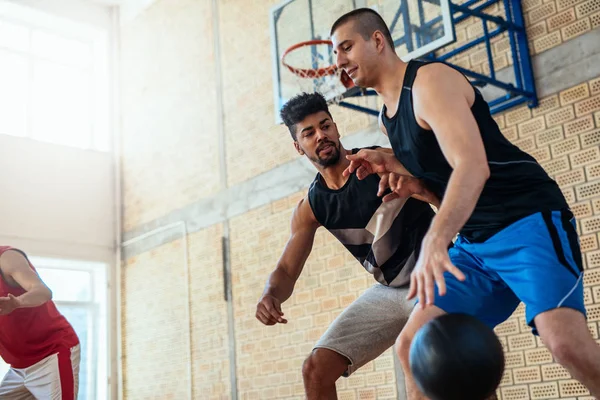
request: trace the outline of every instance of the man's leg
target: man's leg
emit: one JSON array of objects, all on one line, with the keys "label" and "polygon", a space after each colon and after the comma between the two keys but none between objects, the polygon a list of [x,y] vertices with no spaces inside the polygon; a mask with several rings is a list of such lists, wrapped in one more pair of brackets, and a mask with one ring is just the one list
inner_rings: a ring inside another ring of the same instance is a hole
[{"label": "man's leg", "polygon": [[404,370],[408,400],[421,400],[426,398],[418,388],[411,373],[409,363],[409,356],[410,346],[415,335],[420,328],[430,320],[446,313],[462,313],[474,316],[482,321],[492,328],[509,318],[519,304],[519,300],[512,291],[496,274],[483,268],[478,259],[465,250],[463,239],[459,237],[454,247],[449,250],[451,261],[466,275],[466,280],[462,283],[449,273],[444,273],[447,289],[446,296],[439,296],[437,289],[434,304],[423,309],[418,303],[396,342],[396,351]]},{"label": "man's leg", "polygon": [[553,355],[555,359],[569,371],[573,378],[585,385],[594,397],[600,398],[600,348],[591,335],[584,316],[581,312],[570,308],[558,308],[542,313],[535,317],[535,325],[544,343]]},{"label": "man's leg", "polygon": [[407,397],[410,400],[420,400],[426,398],[418,388],[412,375],[409,363],[409,353],[412,340],[418,330],[429,321],[446,313],[436,306],[430,306],[423,309],[418,305],[414,309],[406,325],[397,339],[395,348],[404,372]]},{"label": "man's leg", "polygon": [[35,399],[31,393],[25,388],[24,381],[24,374],[23,370],[16,370],[11,368],[4,377],[0,386],[0,399],[15,400],[33,400]]},{"label": "man's leg", "polygon": [[74,393],[73,393],[75,400],[78,396],[79,382],[80,360],[81,357],[80,352],[80,346],[79,344],[71,348],[70,357],[71,364],[73,377],[73,381]]},{"label": "man's leg", "polygon": [[335,383],[346,371],[350,362],[347,358],[336,352],[328,349],[320,348],[316,348],[305,361],[302,370],[306,394],[308,399],[321,399],[325,400],[332,399],[337,399],[337,395]]},{"label": "man's leg", "polygon": [[38,399],[59,400],[72,400],[76,399],[76,390],[75,370],[73,362],[77,360],[77,371],[78,369],[78,355],[73,353],[79,351],[79,346],[72,349],[65,349],[44,359],[28,369],[25,379],[26,388]]},{"label": "man's leg", "polygon": [[340,314],[327,330],[315,346],[315,349],[303,364],[303,374],[306,393],[309,399],[336,399],[335,382],[342,376],[347,377],[362,366],[376,358],[392,346],[406,322],[413,307],[414,302],[406,300],[407,288],[392,288],[377,284],[367,290]]},{"label": "man's leg", "polygon": [[600,350],[590,334],[585,319],[585,309],[583,295],[583,272],[582,259],[573,216],[568,210],[539,213],[526,217],[505,229],[488,242],[473,245],[473,253],[485,260],[486,265],[498,273],[501,277],[526,306],[526,321],[540,336],[557,361],[561,364],[596,397],[600,397]]}]

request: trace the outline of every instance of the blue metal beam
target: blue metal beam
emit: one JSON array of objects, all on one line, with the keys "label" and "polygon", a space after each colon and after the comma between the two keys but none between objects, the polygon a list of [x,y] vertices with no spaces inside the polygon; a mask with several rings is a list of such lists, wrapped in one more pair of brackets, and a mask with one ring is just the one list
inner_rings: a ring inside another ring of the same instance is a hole
[{"label": "blue metal beam", "polygon": [[[469,42],[464,45],[449,52],[441,55],[437,56],[437,59],[442,60],[446,60],[450,58],[482,43],[486,41],[485,37],[480,37]],[[489,38],[492,38],[502,33],[508,29],[502,27],[498,27],[497,29],[489,33]]]},{"label": "blue metal beam", "polygon": [[507,83],[496,80],[489,77],[466,69],[449,63],[447,63],[457,70],[465,75],[486,83],[500,88],[509,92],[530,96],[534,94],[526,91],[520,88],[516,87],[512,84]]},{"label": "blue metal beam", "polygon": [[492,114],[500,113],[501,112],[528,101],[529,97],[519,96],[514,98],[513,98],[503,103],[495,105],[493,107],[489,107]]},{"label": "blue metal beam", "polygon": [[488,64],[490,71],[490,75],[491,79],[495,79],[495,69],[493,60],[493,56],[491,48],[490,38],[488,30],[486,21],[482,21],[484,35],[486,47],[486,51],[488,59]]},{"label": "blue metal beam", "polygon": [[350,103],[342,101],[337,105],[350,109],[366,113],[370,115],[377,116],[379,115],[379,111],[368,108]]},{"label": "blue metal beam", "polygon": [[[472,10],[466,7],[452,3],[450,3],[450,7],[453,12],[460,11],[467,15],[477,17],[485,21],[489,21],[505,27],[513,29],[513,30],[522,29],[522,28],[500,17],[491,15],[478,11],[475,9]],[[499,0],[494,0],[495,3]]]},{"label": "blue metal beam", "polygon": [[515,31],[517,52],[513,51],[514,64],[518,60],[520,68],[518,72],[515,68],[515,74],[523,77],[523,85],[525,90],[531,93],[530,100],[528,104],[531,107],[536,107],[538,104],[538,100],[530,55],[527,35],[524,22],[522,8],[520,0],[504,0],[507,15],[512,19],[517,26],[522,28]]},{"label": "blue metal beam", "polygon": [[[488,1],[474,8],[473,9],[469,8],[469,14],[465,14],[464,11],[461,16],[455,17],[453,14],[453,24],[457,24],[468,18],[468,17],[474,15],[471,13],[475,12],[479,12],[492,5],[500,1],[501,0],[488,0]],[[456,5],[450,1],[452,0],[449,0],[451,5],[451,7]]]}]

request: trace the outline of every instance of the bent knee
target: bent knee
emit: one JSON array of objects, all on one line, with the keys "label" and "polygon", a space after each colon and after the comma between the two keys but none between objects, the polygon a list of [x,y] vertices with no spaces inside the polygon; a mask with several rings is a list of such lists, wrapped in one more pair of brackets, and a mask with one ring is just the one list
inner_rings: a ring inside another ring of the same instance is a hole
[{"label": "bent knee", "polygon": [[402,360],[408,360],[410,349],[411,344],[415,335],[414,331],[403,330],[400,334],[396,341],[395,346],[395,350],[398,356]]},{"label": "bent knee", "polygon": [[546,346],[557,362],[568,365],[576,362],[579,357],[579,348],[580,346],[571,339],[560,336],[555,337],[547,338],[543,341]]},{"label": "bent knee", "polygon": [[302,374],[305,381],[312,381],[337,380],[346,370],[350,362],[347,358],[331,350],[325,349],[315,349],[305,360],[302,367]]}]

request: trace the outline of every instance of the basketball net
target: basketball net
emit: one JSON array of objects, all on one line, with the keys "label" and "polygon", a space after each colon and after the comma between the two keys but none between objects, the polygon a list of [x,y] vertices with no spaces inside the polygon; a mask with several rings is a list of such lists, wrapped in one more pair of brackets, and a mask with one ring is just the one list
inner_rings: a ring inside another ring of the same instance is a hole
[{"label": "basketball net", "polygon": [[328,40],[312,40],[293,45],[285,51],[281,58],[281,62],[289,71],[295,75],[297,84],[300,90],[308,93],[319,92],[327,99],[330,104],[338,104],[343,98],[344,93],[355,86],[352,79],[342,70],[337,67],[335,63],[335,56],[333,52],[332,42]]}]

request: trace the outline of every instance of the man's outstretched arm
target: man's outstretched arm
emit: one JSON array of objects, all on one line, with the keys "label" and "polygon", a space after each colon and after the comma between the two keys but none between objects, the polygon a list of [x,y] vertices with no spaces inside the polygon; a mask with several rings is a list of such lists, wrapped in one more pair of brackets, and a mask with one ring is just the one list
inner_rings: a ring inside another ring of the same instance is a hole
[{"label": "man's outstretched arm", "polygon": [[262,296],[257,305],[256,317],[265,325],[272,325],[276,323],[286,323],[281,308],[281,303],[285,302],[292,294],[296,282],[313,247],[315,233],[320,225],[315,218],[307,198],[303,198],[299,203],[294,211],[291,223],[291,235],[275,268],[268,278]]}]

